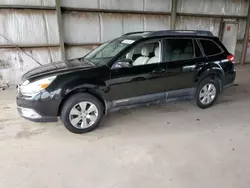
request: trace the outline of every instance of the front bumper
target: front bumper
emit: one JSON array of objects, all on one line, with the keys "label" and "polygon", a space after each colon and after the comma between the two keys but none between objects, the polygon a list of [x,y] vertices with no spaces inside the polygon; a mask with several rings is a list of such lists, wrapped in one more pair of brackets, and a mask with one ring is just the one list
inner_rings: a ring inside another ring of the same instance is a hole
[{"label": "front bumper", "polygon": [[54,93],[50,93],[46,91],[44,91],[39,94],[35,96],[31,97],[27,97],[23,96],[19,93],[16,99],[17,107],[17,109],[20,115],[26,119],[36,122],[54,122],[58,121],[58,112],[61,101],[60,95],[58,95]]},{"label": "front bumper", "polygon": [[42,116],[33,109],[27,108],[25,108],[18,106],[17,109],[20,115],[24,118],[31,121],[36,122],[57,122],[58,120],[58,118],[56,117],[50,117]]}]

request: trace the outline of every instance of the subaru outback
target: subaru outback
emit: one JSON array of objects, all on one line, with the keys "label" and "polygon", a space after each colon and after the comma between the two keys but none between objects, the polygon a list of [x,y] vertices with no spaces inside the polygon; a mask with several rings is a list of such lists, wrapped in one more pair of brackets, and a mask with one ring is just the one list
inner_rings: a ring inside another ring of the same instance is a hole
[{"label": "subaru outback", "polygon": [[23,75],[21,82],[18,88],[17,103],[17,109],[21,116],[32,121],[39,122],[48,122],[57,121],[59,116],[66,128],[73,133],[85,133],[97,128],[107,113],[116,110],[147,104],[163,102],[167,102],[178,99],[189,99],[193,98],[199,108],[205,109],[212,106],[223,89],[233,83],[236,75],[234,63],[234,56],[230,54],[218,38],[208,31],[194,30],[181,31],[175,30],[163,30],[161,31],[147,31],[128,33],[101,45],[83,57],[62,62],[56,62],[33,69]]}]

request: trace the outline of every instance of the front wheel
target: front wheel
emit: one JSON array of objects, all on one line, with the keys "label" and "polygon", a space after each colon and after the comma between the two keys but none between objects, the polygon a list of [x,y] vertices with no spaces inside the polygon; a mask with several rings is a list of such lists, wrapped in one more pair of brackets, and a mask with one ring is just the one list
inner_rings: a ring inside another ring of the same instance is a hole
[{"label": "front wheel", "polygon": [[219,94],[220,89],[219,86],[219,82],[215,80],[207,78],[202,81],[201,82],[198,86],[196,94],[196,100],[197,106],[203,109],[211,107],[215,102]]},{"label": "front wheel", "polygon": [[93,130],[98,127],[100,123],[103,118],[104,113],[103,112],[103,106],[101,102],[98,99],[91,95],[86,93],[79,93],[72,96],[67,100],[63,106],[61,114],[61,119],[63,122],[65,127],[71,132],[79,134],[89,132]]}]

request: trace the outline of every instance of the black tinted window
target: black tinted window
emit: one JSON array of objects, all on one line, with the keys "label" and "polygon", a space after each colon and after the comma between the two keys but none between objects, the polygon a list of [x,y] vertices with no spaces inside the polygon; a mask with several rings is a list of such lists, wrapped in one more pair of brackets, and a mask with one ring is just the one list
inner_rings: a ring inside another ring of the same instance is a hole
[{"label": "black tinted window", "polygon": [[203,48],[206,55],[208,56],[221,53],[222,50],[218,47],[219,46],[212,41],[208,40],[200,40],[200,42]]},{"label": "black tinted window", "polygon": [[176,61],[181,60],[190,59],[194,58],[194,49],[193,40],[191,39],[167,39],[166,42],[166,49],[167,51],[166,56],[166,60],[169,61]]}]

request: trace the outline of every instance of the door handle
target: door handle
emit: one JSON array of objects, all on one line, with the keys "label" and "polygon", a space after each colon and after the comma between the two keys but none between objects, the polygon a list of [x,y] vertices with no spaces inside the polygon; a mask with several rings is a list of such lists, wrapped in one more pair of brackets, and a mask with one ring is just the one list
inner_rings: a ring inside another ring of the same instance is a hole
[{"label": "door handle", "polygon": [[165,70],[167,69],[162,68],[158,68],[152,71],[154,72],[151,73],[156,74],[161,74],[167,71]]}]

